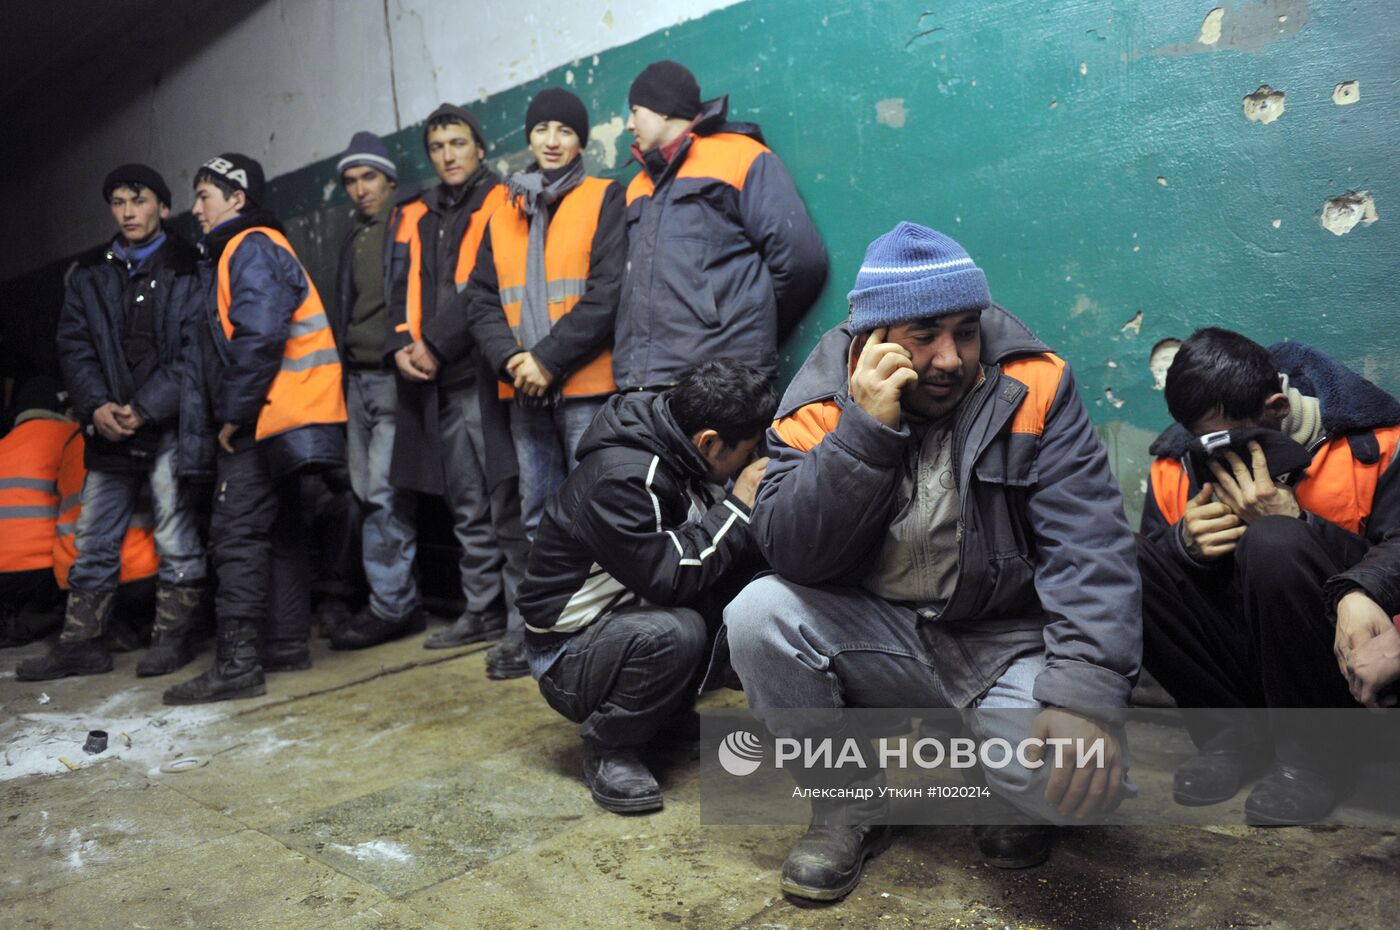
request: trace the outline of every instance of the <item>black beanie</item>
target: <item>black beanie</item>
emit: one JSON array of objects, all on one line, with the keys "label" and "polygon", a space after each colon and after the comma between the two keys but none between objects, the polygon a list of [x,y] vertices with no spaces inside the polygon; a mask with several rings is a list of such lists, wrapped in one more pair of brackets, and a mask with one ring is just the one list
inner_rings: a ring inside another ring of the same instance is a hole
[{"label": "black beanie", "polygon": [[135,184],[152,191],[160,202],[169,208],[172,204],[170,190],[161,175],[151,167],[137,162],[120,166],[112,170],[103,181],[102,192],[104,200],[109,200],[113,191],[117,188],[129,184]]},{"label": "black beanie", "polygon": [[586,146],[589,138],[589,117],[586,107],[576,95],[562,88],[552,87],[540,91],[531,101],[526,112],[524,130],[528,142],[532,128],[542,122],[557,121],[571,128],[579,137],[581,146]]},{"label": "black beanie", "polygon": [[248,156],[237,153],[224,153],[205,162],[196,174],[196,185],[200,174],[206,172],[219,178],[229,185],[244,192],[249,202],[255,205],[263,206],[265,193],[265,176],[260,163]]},{"label": "black beanie", "polygon": [[434,120],[442,119],[446,122],[453,123],[458,122],[466,124],[470,130],[478,145],[486,152],[487,147],[482,128],[478,119],[470,110],[445,102],[430,114],[424,125],[423,137],[426,150],[428,131]]},{"label": "black beanie", "polygon": [[649,64],[632,83],[628,97],[629,106],[642,106],[664,116],[691,120],[700,112],[701,103],[699,86],[692,72],[677,62],[664,60]]}]

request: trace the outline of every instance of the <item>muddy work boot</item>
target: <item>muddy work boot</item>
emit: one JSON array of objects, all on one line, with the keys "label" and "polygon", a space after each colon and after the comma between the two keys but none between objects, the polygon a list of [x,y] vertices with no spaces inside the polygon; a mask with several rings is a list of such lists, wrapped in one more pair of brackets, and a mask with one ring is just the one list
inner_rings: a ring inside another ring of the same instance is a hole
[{"label": "muddy work boot", "polygon": [[103,629],[115,599],[115,592],[89,592],[73,590],[69,595],[63,630],[59,641],[47,655],[28,659],[20,663],[16,669],[16,679],[23,681],[37,681],[105,673],[113,669],[111,654],[101,640]]},{"label": "muddy work boot", "polygon": [[664,805],[661,790],[653,774],[632,750],[612,750],[586,746],[583,777],[596,803],[605,809],[617,813],[638,813],[659,809]]},{"label": "muddy work boot", "polygon": [[784,893],[808,900],[831,901],[845,897],[858,885],[865,862],[887,849],[893,837],[888,824],[870,824],[858,825],[824,824],[814,821],[806,833],[789,852],[782,869],[781,888]]},{"label": "muddy work boot", "polygon": [[367,648],[421,632],[426,629],[426,617],[421,607],[416,607],[405,617],[397,620],[381,617],[367,606],[348,624],[335,631],[329,638],[332,650],[354,650]]},{"label": "muddy work boot", "polygon": [[193,660],[205,589],[202,585],[176,586],[162,584],[156,590],[156,615],[149,648],[136,667],[137,677],[149,677],[173,673]]},{"label": "muddy work boot", "polygon": [[428,637],[423,643],[424,648],[431,649],[453,648],[500,637],[506,628],[507,618],[504,611],[490,610],[480,613],[469,611],[463,613],[451,626]]},{"label": "muddy work boot", "polygon": [[264,673],[259,661],[256,644],[257,626],[255,622],[246,620],[229,620],[220,622],[217,635],[215,661],[211,668],[195,678],[166,690],[163,696],[164,704],[179,706],[253,697],[266,693]]},{"label": "muddy work boot", "polygon": [[486,673],[488,678],[498,680],[523,677],[530,674],[523,638],[523,629],[508,631],[504,639],[486,653]]}]

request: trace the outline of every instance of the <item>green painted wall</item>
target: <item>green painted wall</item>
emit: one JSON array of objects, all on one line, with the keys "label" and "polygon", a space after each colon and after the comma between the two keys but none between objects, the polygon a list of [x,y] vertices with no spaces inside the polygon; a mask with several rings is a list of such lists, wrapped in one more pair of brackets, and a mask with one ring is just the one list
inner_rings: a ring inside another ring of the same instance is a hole
[{"label": "green painted wall", "polygon": [[[1212,324],[1231,326],[1265,342],[1288,337],[1319,343],[1392,392],[1400,388],[1400,341],[1394,327],[1400,223],[1391,219],[1400,167],[1393,155],[1400,137],[1400,22],[1389,0],[1222,2],[1221,37],[1210,47],[1196,42],[1210,3],[1068,0],[1064,2],[752,0],[567,67],[473,105],[488,130],[494,159],[523,164],[522,113],[535,90],[569,79],[590,106],[596,128],[587,154],[597,173],[622,177],[629,136],[619,132],[631,77],[652,60],[670,56],[693,67],[706,94],[730,93],[733,116],[758,122],[796,179],[832,253],[832,279],[820,303],[785,349],[785,365],[792,372],[821,331],[845,317],[844,297],[868,241],[904,218],[932,225],[957,237],[987,272],[994,297],[1017,313],[1075,366],[1087,402],[1110,448],[1132,512],[1139,510],[1147,442],[1168,420],[1146,365],[1154,342]],[[330,159],[276,180],[272,190],[323,290],[331,286],[335,251],[348,217]],[[1325,200],[1355,190],[1370,191],[1381,219],[1336,237],[1318,222]],[[1283,116],[1268,124],[1245,119],[1241,100],[1265,82],[1286,95]],[[416,126],[390,139],[408,178],[430,176]],[[1347,107],[1332,103],[1333,87],[1359,80],[1360,101]],[[1122,328],[1141,311],[1140,329]]]}]

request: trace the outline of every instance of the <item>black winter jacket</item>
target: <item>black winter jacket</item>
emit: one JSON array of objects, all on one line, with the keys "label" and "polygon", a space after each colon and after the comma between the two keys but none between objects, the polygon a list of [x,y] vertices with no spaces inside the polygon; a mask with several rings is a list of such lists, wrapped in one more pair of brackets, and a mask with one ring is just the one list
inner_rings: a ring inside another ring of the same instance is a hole
[{"label": "black winter jacket", "polygon": [[611,397],[579,442],[579,464],[547,506],[532,546],[527,575],[516,602],[526,622],[526,639],[534,648],[547,649],[563,634],[572,634],[618,609],[641,601],[660,606],[691,606],[724,583],[735,571],[751,570],[754,554],[749,527],[749,509],[739,500],[706,480],[708,465],[671,416],[666,394],[636,393]]},{"label": "black winter jacket", "polygon": [[[188,243],[167,230],[165,243],[151,259],[155,273],[143,281],[135,300],[154,302],[153,316],[161,366],[140,386],[133,385],[122,345],[126,322],[124,296],[129,270],[110,245],[83,255],[69,278],[57,327],[59,366],[77,416],[89,438],[84,460],[87,468],[130,467],[124,447],[141,453],[135,467],[149,467],[153,459],[151,443],[141,443],[141,432],[177,428],[199,432],[198,408],[186,409],[182,392],[184,346],[193,340],[198,330],[202,299],[196,265],[198,254]],[[92,413],[106,402],[132,404],[149,424],[132,439],[118,445],[95,438]]]},{"label": "black winter jacket", "polygon": [[[955,476],[960,494],[958,580],[946,605],[910,605],[921,617],[919,629],[951,701],[958,707],[972,703],[1021,655],[1043,651],[1048,662],[1033,685],[1035,699],[1106,719],[1125,707],[1141,658],[1140,588],[1133,537],[1123,514],[1121,495],[1069,369],[1015,317],[995,304],[982,314],[982,359],[987,383],[959,407],[953,431]],[[769,441],[771,460],[759,487],[752,527],[767,561],[783,576],[802,585],[858,585],[876,564],[886,530],[894,518],[911,429],[892,429],[870,417],[848,397],[848,362],[852,336],[843,324],[825,335],[783,398]]]}]

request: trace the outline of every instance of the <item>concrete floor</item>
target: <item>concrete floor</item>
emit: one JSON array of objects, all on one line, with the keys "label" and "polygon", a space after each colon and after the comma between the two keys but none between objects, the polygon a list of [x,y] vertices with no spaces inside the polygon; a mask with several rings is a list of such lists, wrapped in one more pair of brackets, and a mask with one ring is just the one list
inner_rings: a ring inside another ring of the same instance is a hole
[{"label": "concrete floor", "polygon": [[[667,807],[654,815],[623,818],[596,808],[577,777],[582,757],[574,730],[544,704],[530,679],[496,683],[485,679],[481,646],[445,653],[424,651],[418,638],[359,653],[330,653],[318,642],[315,669],[271,676],[265,698],[193,708],[164,708],[158,695],[172,679],[134,679],[135,654],[120,655],[112,675],[35,684],[15,682],[13,664],[41,647],[0,651],[0,928],[92,928],[704,928],[708,930],[897,927],[1076,930],[1393,928],[1400,924],[1400,839],[1393,830],[1341,827],[1261,831],[1241,826],[1083,829],[1065,832],[1050,863],[1038,869],[1008,873],[982,867],[966,828],[908,828],[892,849],[870,865],[858,892],[834,907],[802,908],[778,894],[778,869],[801,827],[700,827],[696,758],[683,752],[664,770]],[[99,757],[83,754],[88,729],[108,729],[112,748]],[[728,691],[705,699],[708,706],[739,706],[741,696]],[[1221,808],[1220,821],[1239,824],[1239,801]],[[192,756],[203,764],[176,772],[169,763]]]}]

